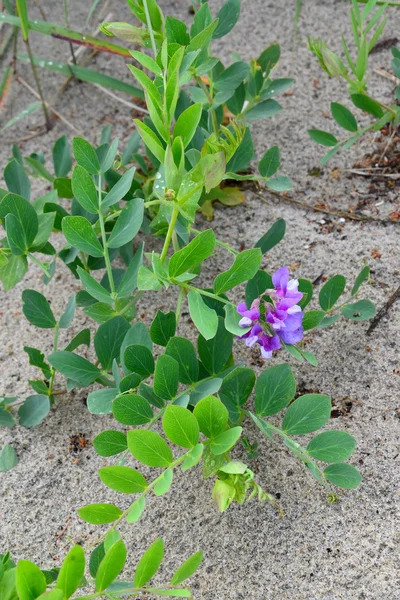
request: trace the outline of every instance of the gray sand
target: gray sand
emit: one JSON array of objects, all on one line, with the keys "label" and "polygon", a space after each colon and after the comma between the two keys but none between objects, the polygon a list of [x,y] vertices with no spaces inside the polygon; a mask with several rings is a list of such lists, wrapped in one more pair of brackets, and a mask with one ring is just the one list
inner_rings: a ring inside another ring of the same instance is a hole
[{"label": "gray sand", "polygon": [[[351,412],[331,421],[330,427],[343,429],[354,435],[359,443],[351,462],[362,470],[363,483],[357,490],[341,493],[339,502],[330,506],[325,493],[285,449],[261,439],[261,454],[254,466],[259,481],[267,491],[279,495],[285,517],[278,519],[272,507],[254,501],[242,507],[235,505],[220,516],[210,498],[211,482],[203,482],[198,470],[177,477],[169,496],[151,499],[140,526],[124,526],[123,533],[132,559],[125,572],[131,575],[138,556],[156,537],[162,536],[166,543],[165,576],[190,554],[201,547],[206,558],[193,582],[195,597],[202,600],[311,600],[400,599],[398,502],[399,498],[399,321],[397,304],[370,337],[365,336],[368,324],[342,321],[333,328],[311,333],[309,348],[320,358],[317,369],[294,363],[298,384],[330,394],[337,408],[352,402]],[[379,196],[368,192],[368,182],[341,171],[337,178],[330,177],[334,168],[349,167],[370,148],[371,137],[332,161],[317,178],[309,175],[309,170],[319,165],[322,149],[309,141],[305,130],[312,127],[336,131],[331,119],[325,117],[331,100],[344,101],[345,91],[341,84],[324,76],[304,45],[306,35],[319,34],[338,50],[340,34],[349,34],[348,1],[304,1],[296,53],[291,54],[294,2],[244,1],[239,24],[230,35],[214,45],[228,62],[231,51],[239,51],[247,60],[277,38],[281,43],[283,58],[277,74],[297,77],[293,95],[281,99],[285,110],[273,119],[261,122],[254,134],[258,155],[275,143],[280,144],[285,173],[292,177],[298,198],[310,203],[325,202],[332,210],[352,207],[361,199],[366,199],[369,214],[383,217],[396,209],[397,195],[391,191]],[[90,446],[75,456],[68,451],[70,435],[83,432],[91,441],[98,432],[115,425],[111,417],[90,416],[85,406],[85,392],[79,391],[58,399],[56,409],[38,428],[0,430],[0,444],[13,443],[21,463],[13,470],[1,476],[0,549],[10,549],[14,557],[32,559],[47,568],[58,565],[72,544],[96,539],[102,529],[80,522],[75,512],[78,507],[94,501],[113,501],[123,507],[130,501],[100,485],[96,472],[105,463]],[[332,216],[333,232],[326,233],[323,214],[302,210],[269,197],[267,204],[248,192],[246,205],[233,208],[217,207],[213,227],[220,238],[250,247],[279,216],[287,221],[287,238],[264,259],[269,271],[287,263],[296,275],[311,278],[343,272],[352,282],[365,258],[371,265],[374,283],[366,286],[363,294],[381,305],[399,284],[400,239],[398,225],[343,223]],[[34,375],[22,350],[24,344],[37,345],[47,352],[51,347],[50,335],[27,324],[21,313],[21,292],[26,286],[45,292],[56,312],[61,311],[71,293],[79,287],[62,265],[50,285],[44,288],[39,271],[32,267],[27,277],[11,292],[1,295],[0,357],[2,365],[1,395],[29,395],[26,380]],[[129,111],[89,85],[73,82],[58,102],[57,109],[94,141],[102,125],[111,121],[114,135],[125,141],[132,130]],[[2,136],[1,165],[10,153],[10,142],[24,137],[42,118],[39,112]],[[55,139],[64,133],[71,138],[73,133],[59,122],[49,135],[20,144],[25,155],[44,147],[48,156]],[[33,100],[27,93],[15,84],[1,118],[8,119]],[[148,324],[158,308],[173,307],[176,297],[171,292],[141,305],[139,312]],[[124,60],[100,55],[93,65],[112,74],[118,69],[125,74]],[[374,75],[370,89],[389,103],[393,84]],[[89,4],[71,1],[71,24],[79,29],[85,18]],[[162,2],[165,12],[188,20],[187,1]],[[58,75],[40,72],[45,94],[54,94],[62,79]],[[211,261],[204,283],[230,263],[222,253]],[[62,3],[41,2],[50,20],[62,22]],[[34,52],[50,58],[50,42],[35,35]],[[390,50],[373,55],[372,66],[390,68]],[[393,9],[385,36],[392,37],[397,34],[400,16]],[[66,58],[67,45],[55,42],[51,47],[51,57]],[[115,2],[115,19],[122,20],[129,16],[122,0]],[[88,324],[85,316],[79,313],[74,328]],[[193,331],[186,316],[181,327],[181,333]],[[236,356],[247,359],[243,346],[236,343]],[[31,82],[28,66],[20,66],[21,73]],[[270,366],[285,359],[281,353],[269,362]],[[46,186],[36,181],[34,191],[43,192]],[[252,440],[259,436],[251,426],[247,431]],[[376,248],[381,258],[371,258],[372,249]],[[67,523],[67,533],[55,539]],[[35,5],[31,13],[40,19]],[[197,226],[206,226],[201,217]]]}]

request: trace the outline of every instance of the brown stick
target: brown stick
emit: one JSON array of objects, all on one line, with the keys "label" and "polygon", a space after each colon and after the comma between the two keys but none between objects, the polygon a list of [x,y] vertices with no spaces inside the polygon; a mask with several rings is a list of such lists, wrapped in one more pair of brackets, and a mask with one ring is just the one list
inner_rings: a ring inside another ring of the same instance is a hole
[{"label": "brown stick", "polygon": [[[293,198],[287,195],[285,195],[262,186],[261,189],[267,193],[272,195],[283,201],[311,211],[319,212],[341,218],[345,218],[351,220],[365,222],[374,222],[384,224],[400,224],[400,222],[392,221],[389,219],[384,219],[372,217],[372,216],[357,214],[345,211],[334,211],[324,208],[317,207]],[[254,187],[253,190],[262,200],[266,201],[266,200],[260,191],[254,190]]]},{"label": "brown stick", "polygon": [[395,292],[390,296],[388,300],[372,320],[370,325],[366,333],[367,335],[371,335],[371,334],[375,329],[381,320],[387,313],[390,308],[399,297],[400,299],[400,285]]}]

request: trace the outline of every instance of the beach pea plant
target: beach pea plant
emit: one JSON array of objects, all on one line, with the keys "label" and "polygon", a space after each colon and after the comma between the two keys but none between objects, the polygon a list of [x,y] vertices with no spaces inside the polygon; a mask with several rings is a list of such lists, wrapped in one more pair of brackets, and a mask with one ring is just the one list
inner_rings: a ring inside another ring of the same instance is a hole
[{"label": "beach pea plant", "polygon": [[[106,598],[110,600],[130,595],[139,598],[160,597],[170,597],[193,598],[191,590],[183,582],[193,575],[201,563],[203,554],[200,550],[187,559],[175,572],[169,582],[158,587],[148,584],[161,566],[164,555],[164,545],[161,538],[156,539],[141,557],[136,567],[133,578],[121,577],[127,558],[127,549],[123,541],[116,531],[109,533],[87,560],[87,555],[81,545],[74,545],[66,556],[60,568],[52,567],[45,571],[29,560],[20,560],[15,563],[8,552],[0,555],[0,597],[5,600],[69,600],[73,595],[74,599],[87,600],[95,598]],[[87,594],[88,589],[94,590]]]},{"label": "beach pea plant", "polygon": [[[323,165],[340,150],[349,148],[363,136],[368,131],[377,132],[389,123],[398,126],[400,118],[400,107],[395,103],[387,105],[369,93],[367,86],[370,75],[368,71],[369,56],[382,34],[387,21],[383,16],[388,4],[383,4],[379,6],[377,0],[369,0],[364,7],[360,8],[357,0],[352,0],[352,7],[350,11],[354,44],[356,51],[353,56],[343,36],[342,41],[344,56],[343,60],[328,48],[325,42],[319,39],[309,38],[309,49],[316,55],[323,70],[331,77],[339,77],[347,83],[349,98],[354,106],[370,116],[372,120],[365,125],[360,126],[352,112],[342,104],[335,102],[331,103],[332,116],[336,123],[349,134],[340,141],[331,133],[315,129],[309,130],[310,137],[318,143],[331,148],[322,160]],[[400,52],[394,46],[392,50],[393,56],[392,66],[395,76],[400,77]],[[400,86],[395,89],[396,100],[400,99]]]}]

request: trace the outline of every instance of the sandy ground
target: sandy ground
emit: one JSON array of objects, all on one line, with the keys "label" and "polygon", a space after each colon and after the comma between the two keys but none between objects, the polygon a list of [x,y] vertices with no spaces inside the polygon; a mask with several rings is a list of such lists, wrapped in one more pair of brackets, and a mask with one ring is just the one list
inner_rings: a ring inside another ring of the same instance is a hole
[{"label": "sandy ground", "polygon": [[[152,499],[139,526],[126,526],[122,531],[132,557],[126,575],[132,574],[136,558],[159,535],[167,542],[164,572],[168,575],[184,558],[201,547],[205,552],[205,561],[193,581],[195,597],[201,600],[362,600],[395,600],[400,598],[399,529],[399,319],[396,305],[371,336],[366,338],[367,324],[342,321],[332,329],[311,333],[309,347],[320,358],[317,369],[293,364],[299,385],[331,394],[334,404],[346,414],[331,420],[330,427],[344,429],[355,436],[359,444],[351,462],[362,470],[363,484],[356,490],[340,494],[340,502],[330,506],[325,492],[284,449],[262,439],[260,456],[253,466],[263,487],[279,497],[285,516],[279,520],[271,507],[254,502],[219,515],[210,498],[211,482],[203,482],[198,470],[177,477],[172,492],[162,499]],[[278,74],[297,78],[292,95],[281,99],[285,110],[273,119],[261,122],[254,134],[258,155],[277,142],[282,150],[284,172],[292,177],[298,198],[310,203],[325,202],[331,209],[346,208],[366,199],[366,214],[383,217],[396,209],[396,191],[371,192],[366,181],[333,169],[349,167],[369,149],[370,138],[332,161],[316,178],[308,173],[320,164],[321,148],[310,142],[305,131],[311,127],[336,130],[332,120],[326,117],[331,100],[343,101],[346,93],[341,84],[324,76],[303,43],[308,35],[319,34],[338,50],[340,34],[349,34],[348,1],[305,0],[299,27],[299,40],[295,53],[291,53],[294,2],[244,1],[237,29],[214,45],[227,62],[232,51],[239,51],[247,60],[277,38],[281,43],[283,56]],[[130,502],[100,485],[96,472],[105,462],[89,447],[76,455],[69,452],[69,437],[83,432],[89,440],[104,429],[115,426],[112,418],[89,415],[82,391],[58,400],[56,410],[36,429],[0,430],[0,444],[13,443],[21,462],[14,470],[0,476],[0,551],[10,549],[14,557],[32,559],[47,568],[57,565],[72,544],[96,539],[100,529],[79,521],[74,510],[92,501],[113,501],[123,506]],[[218,236],[249,248],[278,217],[284,217],[288,225],[286,240],[264,259],[269,270],[288,263],[296,275],[314,279],[323,273],[328,277],[341,271],[353,281],[364,258],[370,262],[374,281],[365,288],[365,295],[381,305],[399,284],[400,241],[398,224],[354,223],[312,212],[270,199],[265,203],[249,192],[246,205],[231,209],[217,208],[213,226]],[[0,331],[1,395],[29,395],[26,380],[34,375],[22,350],[24,344],[35,345],[48,352],[52,343],[49,335],[28,325],[21,314],[21,291],[27,286],[44,292],[58,313],[78,285],[61,265],[55,278],[45,289],[35,267],[13,291],[1,295]],[[129,110],[88,85],[73,82],[56,104],[59,111],[94,142],[103,124],[113,123],[113,134],[125,141],[132,130]],[[0,151],[3,166],[10,153],[10,143],[25,137],[42,118],[39,112],[3,135]],[[25,155],[42,148],[50,158],[52,144],[62,133],[72,137],[72,132],[59,122],[47,136],[19,144]],[[33,100],[21,87],[14,85],[1,118],[4,122]],[[34,51],[44,57],[66,58],[66,45],[34,36]],[[158,307],[174,306],[174,294],[166,294],[141,305],[139,312],[147,323]],[[95,59],[96,66],[109,73],[126,72],[123,60],[103,55]],[[188,0],[162,1],[165,12],[188,20]],[[71,25],[82,27],[89,5],[71,0]],[[391,101],[392,83],[374,76],[370,88],[384,100]],[[58,74],[40,73],[46,95],[53,96],[63,80]],[[42,1],[49,20],[62,22],[62,2]],[[205,281],[229,264],[223,254],[212,260]],[[373,66],[389,68],[390,52],[385,50],[373,56]],[[400,15],[392,10],[385,38],[397,34]],[[121,21],[129,17],[123,1],[115,1],[115,18]],[[183,320],[181,332],[192,334],[187,315]],[[76,329],[88,322],[81,313],[74,323]],[[24,64],[19,71],[29,82],[33,78]],[[242,345],[236,344],[236,356],[246,359]],[[39,195],[46,187],[36,181],[34,188]],[[247,434],[254,441],[258,433],[250,427]],[[67,532],[57,540],[58,533],[68,524]],[[32,16],[41,17],[33,5]],[[282,354],[269,364],[282,361]],[[210,2],[216,10],[221,2]]]}]

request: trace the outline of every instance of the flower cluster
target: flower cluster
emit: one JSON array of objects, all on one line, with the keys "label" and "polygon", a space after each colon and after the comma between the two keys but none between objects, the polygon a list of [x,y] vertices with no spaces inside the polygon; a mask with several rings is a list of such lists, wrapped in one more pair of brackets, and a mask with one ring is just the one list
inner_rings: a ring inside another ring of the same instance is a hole
[{"label": "flower cluster", "polygon": [[244,328],[251,329],[238,339],[245,339],[248,347],[252,346],[256,343],[260,345],[263,358],[271,358],[273,350],[278,350],[281,346],[281,341],[290,345],[299,342],[303,336],[302,321],[304,314],[298,304],[304,295],[298,291],[298,279],[289,280],[289,270],[286,266],[273,273],[272,280],[274,288],[264,292],[263,296],[268,296],[268,300],[261,303],[261,299],[257,298],[248,310],[245,303],[240,303],[236,310],[242,317],[238,324]]}]

